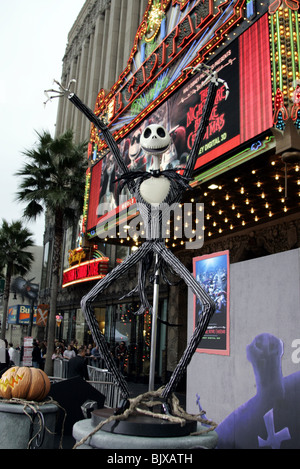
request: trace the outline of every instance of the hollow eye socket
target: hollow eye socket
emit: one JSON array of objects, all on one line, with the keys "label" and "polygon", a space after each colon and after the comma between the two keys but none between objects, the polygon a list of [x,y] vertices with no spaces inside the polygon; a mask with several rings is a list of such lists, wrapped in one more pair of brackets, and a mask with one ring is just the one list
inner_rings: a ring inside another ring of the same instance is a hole
[{"label": "hollow eye socket", "polygon": [[164,138],[165,138],[166,134],[164,128],[160,127],[157,128],[157,133],[159,137]]},{"label": "hollow eye socket", "polygon": [[150,128],[149,127],[145,129],[144,134],[144,138],[149,138],[151,134],[152,133]]}]

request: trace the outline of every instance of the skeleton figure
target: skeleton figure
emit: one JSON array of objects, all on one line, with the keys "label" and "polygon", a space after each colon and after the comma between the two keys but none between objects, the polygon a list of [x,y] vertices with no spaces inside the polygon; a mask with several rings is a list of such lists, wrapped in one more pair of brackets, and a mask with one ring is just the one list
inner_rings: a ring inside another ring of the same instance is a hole
[{"label": "skeleton figure", "polygon": [[[82,298],[81,306],[95,342],[98,346],[108,368],[112,373],[122,392],[122,396],[126,400],[129,396],[127,384],[123,377],[119,372],[109,351],[104,337],[100,330],[93,310],[92,305],[101,292],[123,275],[135,264],[140,263],[138,285],[129,295],[139,291],[141,305],[136,314],[143,314],[146,309],[152,310],[145,293],[144,283],[149,262],[154,254],[161,267],[166,266],[179,276],[193,292],[202,305],[202,313],[194,332],[185,350],[168,383],[163,389],[162,396],[167,402],[169,396],[175,389],[187,367],[202,337],[215,310],[214,302],[189,271],[164,244],[161,234],[161,222],[163,214],[163,206],[167,208],[181,200],[183,192],[187,190],[198,155],[201,142],[205,133],[214,102],[219,81],[215,73],[210,73],[204,84],[209,82],[208,92],[201,120],[194,143],[182,176],[172,169],[160,172],[160,162],[163,154],[169,147],[171,139],[167,131],[160,125],[153,124],[145,128],[141,136],[140,142],[143,149],[152,155],[154,163],[152,172],[130,172],[121,155],[117,143],[105,124],[88,108],[81,101],[76,95],[60,85],[60,90],[58,96],[65,96],[101,131],[102,135],[115,158],[123,174],[121,178],[137,201],[137,206],[144,223],[146,234],[146,240],[139,249],[132,254],[102,279]],[[199,65],[195,70],[199,72]]]}]

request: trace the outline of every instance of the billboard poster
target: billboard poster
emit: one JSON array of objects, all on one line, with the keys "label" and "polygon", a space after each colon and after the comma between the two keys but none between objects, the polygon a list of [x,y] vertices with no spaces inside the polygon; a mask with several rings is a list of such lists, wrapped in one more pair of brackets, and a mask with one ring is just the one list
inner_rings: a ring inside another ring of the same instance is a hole
[{"label": "billboard poster", "polygon": [[[193,259],[193,272],[196,279],[215,302],[216,308],[215,312],[210,321],[206,332],[197,348],[197,352],[201,352],[224,355],[229,355],[229,296],[230,292],[229,283],[229,251],[223,251],[214,254],[197,257]],[[195,296],[194,301],[194,329],[201,314],[201,304]]]},{"label": "billboard poster", "polygon": [[18,306],[15,305],[8,308],[8,312],[7,319],[8,324],[16,324],[17,322]]},{"label": "billboard poster", "polygon": [[[240,93],[239,86],[239,71],[238,48],[238,41],[234,41],[229,48],[225,49],[224,51],[212,65],[213,69],[218,71],[219,78],[223,80],[218,88],[214,106],[211,114],[208,127],[199,151],[199,157],[195,169],[199,168],[214,160],[240,144],[240,126],[239,97]],[[192,147],[201,120],[203,108],[205,103],[208,87],[202,84],[205,79],[205,75],[200,73],[195,75],[192,80],[173,95],[168,101],[168,106],[169,110],[168,115],[171,129],[175,129],[174,143],[178,154],[180,164],[184,164]],[[182,131],[178,136],[179,129]],[[181,148],[178,147],[180,141]],[[229,93],[227,97],[227,90]]]},{"label": "billboard poster", "polygon": [[[231,151],[271,127],[272,123],[272,99],[270,61],[270,49],[264,46],[268,43],[268,17],[263,17],[215,57],[209,64],[223,82],[219,85],[215,103],[195,168],[197,172],[215,163],[219,158],[224,157]],[[140,145],[140,136],[146,126],[159,123],[169,131],[173,142],[162,158],[161,169],[178,168],[179,171],[185,166],[200,122],[208,86],[203,84],[206,77],[204,73],[197,73],[184,85],[176,90],[151,113],[146,116],[135,129],[119,142],[120,151],[129,170],[149,171],[153,164],[151,156],[143,152]],[[105,215],[106,220],[110,217],[118,223],[122,217],[122,213],[130,207],[132,217],[137,214],[133,207],[135,200],[126,189],[119,190],[119,183],[114,182],[121,174],[113,156],[109,152],[101,161],[95,162],[92,168],[87,225],[88,232],[95,228],[100,219]],[[251,57],[251,74],[249,73],[248,58]],[[158,80],[168,80],[167,72]],[[154,88],[159,88],[158,83],[154,82]],[[138,106],[138,99],[133,105]]]},{"label": "billboard poster", "polygon": [[[17,320],[17,324],[22,325],[28,325],[30,320],[31,313],[32,307],[29,305],[18,305]],[[36,321],[37,309],[35,305],[33,308],[33,324],[36,324]]]},{"label": "billboard poster", "polygon": [[[151,171],[153,163],[151,155],[143,152],[140,145],[140,136],[147,125],[160,123],[169,131],[172,141],[171,145],[162,157],[161,170],[174,168],[181,169],[185,167],[201,118],[203,108],[206,98],[208,86],[202,84],[205,78],[202,74],[197,74],[191,82],[176,92],[149,116],[133,131],[120,142],[120,151],[129,170],[134,171]],[[236,40],[232,45],[221,57],[218,62],[219,75],[229,85],[230,91],[227,101],[226,98],[227,87],[225,83],[219,86],[215,104],[211,116],[209,125],[200,150],[199,157],[196,167],[204,165],[240,143],[239,134],[239,106],[234,106],[238,101],[239,94],[238,65],[237,55],[238,51]],[[95,227],[102,216],[106,214],[111,217],[122,218],[122,212],[130,207],[133,215],[137,214],[133,207],[135,201],[125,186],[121,191],[118,183],[114,182],[121,174],[113,156],[109,153],[106,157],[93,167],[92,173],[87,230]]]},{"label": "billboard poster", "polygon": [[[8,308],[8,324],[13,324],[22,325],[29,324],[29,323],[31,312],[32,307],[29,305],[15,305]],[[36,324],[37,309],[34,305],[33,310],[33,324]]]}]

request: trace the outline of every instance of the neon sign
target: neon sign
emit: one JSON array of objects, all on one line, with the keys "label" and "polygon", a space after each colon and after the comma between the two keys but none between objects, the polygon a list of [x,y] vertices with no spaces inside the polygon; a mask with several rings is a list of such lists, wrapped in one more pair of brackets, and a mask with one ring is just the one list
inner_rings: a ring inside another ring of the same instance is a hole
[{"label": "neon sign", "polygon": [[[208,128],[203,140],[196,166],[197,172],[209,166],[214,165],[218,158],[228,154],[241,145],[259,135],[271,127],[273,122],[272,113],[272,96],[270,68],[270,50],[263,45],[268,43],[269,37],[268,16],[264,15],[218,54],[210,64],[229,87],[230,93],[225,101],[226,89],[225,83],[219,87]],[[165,154],[162,163],[162,169],[173,167],[182,168],[184,165],[198,127],[207,90],[203,87],[201,74],[194,76],[180,87],[165,100],[153,109],[152,113],[140,123],[138,128],[133,128],[120,142],[120,150],[129,169],[132,169],[132,160],[128,157],[136,147],[136,137],[150,120],[154,123],[160,122],[172,132],[172,145],[169,152]],[[101,188],[105,185],[106,158],[95,162],[91,169],[91,181],[89,195],[89,208],[86,227],[87,235],[92,238],[98,234],[102,237],[115,224],[122,225],[122,217],[129,214],[122,212],[128,208],[121,203],[117,183],[114,185],[112,194],[116,205],[106,215],[98,213],[101,206]],[[151,158],[141,151],[133,162],[138,161],[138,169],[147,171],[151,166]],[[255,80],[247,71],[249,56],[252,64],[257,64],[252,69],[261,79]],[[130,215],[134,214],[134,206],[130,205]],[[132,200],[128,193],[128,201]]]},{"label": "neon sign", "polygon": [[79,265],[84,258],[86,257],[86,254],[82,248],[78,248],[80,249],[69,250],[69,259],[68,259],[70,267],[73,263],[78,262]]},{"label": "neon sign", "polygon": [[109,258],[105,257],[101,257],[101,258],[88,261],[67,269],[63,273],[63,278],[62,287],[64,288],[71,285],[88,281],[97,280],[103,278],[107,274],[108,270],[108,266]]},{"label": "neon sign", "polygon": [[[244,1],[237,1],[234,6],[232,2],[225,1],[217,7],[215,14],[212,0],[199,0],[189,12],[161,42],[151,54],[133,74],[132,71],[133,56],[137,49],[137,42],[144,36],[147,24],[143,21],[137,33],[134,47],[127,67],[106,97],[102,89],[99,93],[96,101],[95,114],[108,118],[111,124],[117,122],[121,115],[129,111],[137,100],[143,98],[148,91],[167,70],[175,72],[176,77],[169,81],[168,87],[161,87],[154,99],[142,109],[139,114],[130,120],[130,124],[122,126],[120,130],[115,133],[116,140],[124,137],[136,125],[150,113],[177,88],[190,78],[189,73],[183,69],[189,65],[195,65],[200,62],[215,49],[217,45],[223,41],[225,36],[241,19]],[[97,144],[99,152],[107,146],[100,138],[96,128],[92,125],[91,141]],[[183,68],[181,61],[187,62]],[[124,83],[129,73],[131,74],[124,85]],[[226,19],[222,20],[226,10]],[[167,80],[163,79],[165,84]]]},{"label": "neon sign", "polygon": [[149,58],[144,62],[140,68],[126,84],[120,92],[116,95],[114,111],[116,115],[134,99],[148,84],[150,80],[154,80],[183,50],[188,44],[192,38],[196,38],[202,31],[204,26],[212,17],[212,4],[211,0],[205,0],[204,2],[198,3],[191,14],[184,18],[182,22],[177,25],[171,34],[170,33]]}]

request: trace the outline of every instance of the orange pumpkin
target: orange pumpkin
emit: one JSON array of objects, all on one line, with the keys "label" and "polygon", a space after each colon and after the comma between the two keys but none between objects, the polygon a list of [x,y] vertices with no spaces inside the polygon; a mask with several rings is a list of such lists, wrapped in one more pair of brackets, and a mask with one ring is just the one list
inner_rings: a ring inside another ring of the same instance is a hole
[{"label": "orange pumpkin", "polygon": [[14,366],[5,372],[0,380],[0,397],[7,399],[16,398],[32,401],[42,401],[49,393],[51,384],[49,379],[45,372],[40,369],[29,367],[22,367]]}]

